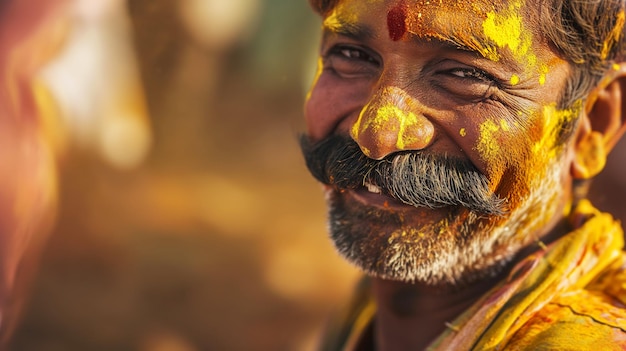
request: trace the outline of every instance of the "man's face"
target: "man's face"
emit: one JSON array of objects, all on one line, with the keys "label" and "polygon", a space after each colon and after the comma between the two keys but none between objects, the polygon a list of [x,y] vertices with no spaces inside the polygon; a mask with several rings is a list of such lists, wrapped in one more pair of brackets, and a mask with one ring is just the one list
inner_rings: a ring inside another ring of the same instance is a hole
[{"label": "man's face", "polygon": [[540,238],[562,215],[569,195],[564,189],[569,188],[570,143],[558,141],[560,127],[564,122],[578,117],[580,104],[561,110],[558,104],[569,70],[568,64],[557,57],[536,34],[538,30],[529,24],[527,6],[523,0],[502,3],[495,1],[343,0],[324,18],[323,35],[317,76],[306,103],[307,140],[313,143],[307,149],[329,140],[340,140],[326,145],[322,155],[342,150],[329,161],[316,153],[307,160],[309,164],[329,164],[312,172],[325,183],[330,210],[331,235],[341,253],[371,274],[392,279],[421,281],[433,284],[450,283],[492,273],[522,247]]}]

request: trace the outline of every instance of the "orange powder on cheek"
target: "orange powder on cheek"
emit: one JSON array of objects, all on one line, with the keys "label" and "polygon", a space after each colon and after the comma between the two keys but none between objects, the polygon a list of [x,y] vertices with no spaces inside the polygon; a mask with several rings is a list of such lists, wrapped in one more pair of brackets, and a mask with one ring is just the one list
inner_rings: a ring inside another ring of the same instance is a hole
[{"label": "orange powder on cheek", "polygon": [[479,154],[481,159],[485,162],[491,183],[492,191],[501,186],[502,176],[512,168],[516,169],[516,182],[521,180],[520,184],[524,183],[526,177],[522,175],[527,166],[526,163],[532,143],[532,138],[528,135],[529,131],[516,122],[512,122],[503,118],[493,118],[485,121],[478,126],[478,137],[474,148]]}]

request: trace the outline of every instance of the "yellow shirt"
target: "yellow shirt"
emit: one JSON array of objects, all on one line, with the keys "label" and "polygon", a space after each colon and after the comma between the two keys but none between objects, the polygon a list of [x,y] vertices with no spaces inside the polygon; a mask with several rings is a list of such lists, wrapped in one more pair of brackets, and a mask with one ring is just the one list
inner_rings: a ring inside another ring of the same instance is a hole
[{"label": "yellow shirt", "polygon": [[[587,201],[581,201],[571,217],[577,229],[520,262],[503,282],[486,294],[468,310],[451,323],[449,328],[430,345],[428,351],[453,350],[626,350],[626,257],[622,250],[624,243],[622,227],[608,214],[599,212]],[[344,318],[345,324],[329,335],[322,350],[352,350],[375,315],[375,305],[369,296],[361,295]]]}]

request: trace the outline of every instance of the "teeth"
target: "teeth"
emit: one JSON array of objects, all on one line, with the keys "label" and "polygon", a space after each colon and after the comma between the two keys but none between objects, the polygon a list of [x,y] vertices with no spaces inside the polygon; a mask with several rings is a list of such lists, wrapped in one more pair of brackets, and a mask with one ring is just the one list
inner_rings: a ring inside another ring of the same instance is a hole
[{"label": "teeth", "polygon": [[369,183],[366,183],[364,184],[369,192],[379,194],[381,193],[381,189],[377,186],[373,185]]}]

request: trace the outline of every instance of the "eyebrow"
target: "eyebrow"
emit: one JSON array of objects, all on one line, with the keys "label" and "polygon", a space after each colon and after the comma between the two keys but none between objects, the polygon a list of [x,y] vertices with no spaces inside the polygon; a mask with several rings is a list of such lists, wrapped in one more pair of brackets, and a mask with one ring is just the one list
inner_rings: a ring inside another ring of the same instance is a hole
[{"label": "eyebrow", "polygon": [[434,36],[435,35],[428,36],[429,39],[437,42],[442,46],[449,49],[452,49],[461,51],[476,55],[481,58],[483,58],[491,62],[500,62],[518,71],[522,70],[521,64],[507,51],[501,50],[497,51],[498,60],[492,60],[485,54],[488,49],[498,49],[498,47],[490,43],[484,38],[473,36],[469,36],[470,40],[460,38],[453,36],[438,34],[440,35]]},{"label": "eyebrow", "polygon": [[[410,39],[415,42],[426,40],[447,50],[464,52],[492,62],[498,62],[488,58],[485,54],[486,48],[497,48],[492,44],[488,43],[487,39],[474,36],[470,36],[468,39],[441,33],[421,35],[411,31],[407,31],[407,35],[410,35],[414,38]],[[323,36],[336,35],[344,36],[353,40],[362,41],[376,38],[375,32],[370,26],[346,21],[336,17],[329,21],[325,21],[323,25]],[[521,66],[513,57],[506,52],[499,51],[498,54],[500,62],[516,70],[520,70]]]},{"label": "eyebrow", "polygon": [[324,21],[323,26],[324,36],[327,36],[333,34],[344,36],[352,39],[359,40],[363,40],[372,39],[375,37],[374,30],[370,27],[366,25],[351,22],[347,21],[341,19],[336,16],[331,16]]}]

